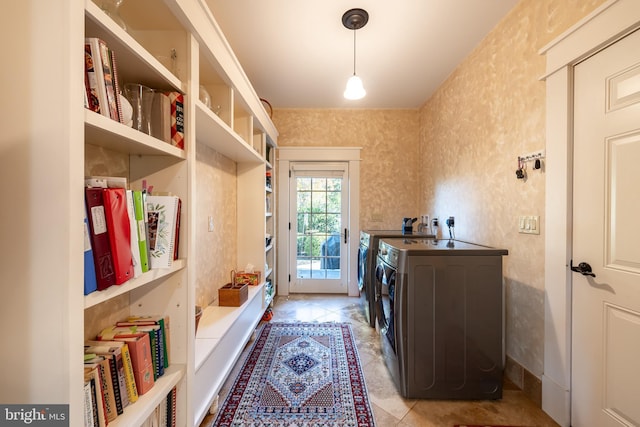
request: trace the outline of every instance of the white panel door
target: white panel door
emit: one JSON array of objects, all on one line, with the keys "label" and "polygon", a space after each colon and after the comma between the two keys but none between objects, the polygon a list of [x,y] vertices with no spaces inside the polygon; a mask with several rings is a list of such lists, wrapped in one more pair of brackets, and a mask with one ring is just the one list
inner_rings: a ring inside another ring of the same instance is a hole
[{"label": "white panel door", "polygon": [[640,426],[640,180],[639,176],[640,162],[640,32],[635,32],[575,67],[575,77],[573,260],[573,267],[583,272],[573,272],[572,369],[572,426]]}]

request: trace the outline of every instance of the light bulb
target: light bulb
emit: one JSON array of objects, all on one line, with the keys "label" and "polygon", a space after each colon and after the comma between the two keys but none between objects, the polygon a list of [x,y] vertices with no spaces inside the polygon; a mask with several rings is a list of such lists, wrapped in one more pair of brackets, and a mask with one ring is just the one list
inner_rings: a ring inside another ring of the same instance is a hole
[{"label": "light bulb", "polygon": [[354,74],[348,79],[347,83],[346,88],[343,95],[347,99],[351,100],[355,100],[363,98],[367,94],[363,86],[362,80],[358,76]]}]

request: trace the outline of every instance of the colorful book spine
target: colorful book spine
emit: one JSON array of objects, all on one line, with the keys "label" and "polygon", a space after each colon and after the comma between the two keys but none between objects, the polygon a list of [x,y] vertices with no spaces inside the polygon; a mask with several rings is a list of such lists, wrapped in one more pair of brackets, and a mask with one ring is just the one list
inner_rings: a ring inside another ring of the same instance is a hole
[{"label": "colorful book spine", "polygon": [[153,341],[155,345],[153,347],[155,365],[154,363],[155,374],[158,378],[164,375],[164,344],[163,335],[161,329],[159,325],[150,325],[148,326],[138,326],[137,330],[149,333],[151,335],[153,335]]},{"label": "colorful book spine", "polygon": [[135,382],[138,395],[143,395],[151,389],[154,385],[154,368],[152,358],[152,353],[150,341],[148,333],[144,332],[143,333],[127,334],[120,334],[115,336],[113,340],[126,342],[131,358]]},{"label": "colorful book spine", "polygon": [[85,84],[87,87],[87,102],[89,109],[97,113],[101,114],[100,95],[100,90],[97,73],[95,69],[95,63],[91,46],[90,44],[85,42]]},{"label": "colorful book spine", "polygon": [[90,237],[94,260],[98,290],[104,290],[116,283],[116,278],[107,228],[107,224],[102,189],[98,188],[85,188],[87,214],[91,233]]},{"label": "colorful book spine", "polygon": [[165,196],[147,195],[146,202],[146,207],[149,226],[150,262],[151,268],[167,268],[171,267],[173,261],[179,198],[176,196]]},{"label": "colorful book spine", "polygon": [[122,356],[124,368],[124,374],[129,401],[132,403],[135,403],[139,397],[136,385],[134,372],[133,368],[131,355],[128,346],[125,342],[122,348]]},{"label": "colorful book spine", "polygon": [[116,285],[119,285],[134,277],[133,261],[131,251],[130,223],[127,209],[126,190],[122,188],[108,188],[103,190],[103,196],[109,241],[114,267]]},{"label": "colorful book spine", "polygon": [[93,404],[91,394],[91,384],[90,380],[85,380],[83,389],[84,411],[83,416],[84,414],[84,426],[89,427],[93,426]]},{"label": "colorful book spine", "polygon": [[133,190],[126,190],[127,216],[129,221],[130,239],[130,249],[133,265],[134,277],[139,277],[142,273],[142,269],[141,260],[138,237],[138,230],[135,212],[133,194]]},{"label": "colorful book spine", "polygon": [[111,382],[113,386],[113,393],[116,411],[117,415],[121,415],[123,413],[123,409],[121,397],[120,392],[120,385],[118,376],[116,355],[110,354],[104,356],[109,363],[109,372],[111,376]]},{"label": "colorful book spine", "polygon": [[94,261],[94,254],[91,245],[91,241],[88,218],[86,212],[86,207],[85,205],[84,228],[84,295],[87,295],[97,290],[97,282]]},{"label": "colorful book spine", "polygon": [[176,416],[177,394],[177,387],[174,387],[167,396],[167,427],[176,427]]},{"label": "colorful book spine", "polygon": [[124,118],[121,100],[120,96],[121,90],[120,82],[115,52],[111,50],[109,50],[110,59],[111,63],[112,71],[113,82],[115,93],[115,97],[118,111],[118,115],[120,123],[124,123]]},{"label": "colorful book spine", "polygon": [[97,39],[103,71],[104,82],[106,93],[108,110],[110,118],[116,121],[120,121],[118,106],[117,93],[115,88],[112,65],[111,62],[111,57],[109,49],[104,41],[100,39]]},{"label": "colorful book spine", "polygon": [[85,65],[84,76],[84,84],[85,88],[84,97],[84,107],[93,111],[95,111],[96,106],[93,103],[91,90],[91,86],[88,77],[88,73]]},{"label": "colorful book spine", "polygon": [[[111,369],[112,367],[112,377],[114,372],[117,378],[114,384],[114,393],[119,398],[116,402],[116,406],[120,400],[120,408],[118,408],[118,414],[122,414],[123,410],[130,404],[128,397],[124,372],[124,365],[122,355],[122,351],[123,343],[116,342],[96,341],[89,341],[85,343],[85,353],[94,353],[98,355],[112,356]],[[118,391],[115,390],[115,384],[117,384]]]},{"label": "colorful book spine", "polygon": [[178,202],[176,218],[176,225],[174,235],[174,247],[173,260],[177,260],[179,257],[179,245],[180,229],[181,207],[181,201],[182,200],[178,199]]},{"label": "colorful book spine", "polygon": [[99,376],[95,370],[85,370],[84,379],[90,381],[91,387],[92,408],[93,418],[93,424],[97,427],[105,427],[107,422],[106,418]]},{"label": "colorful book spine", "polygon": [[143,192],[139,190],[133,190],[134,212],[136,223],[136,231],[137,235],[138,251],[140,255],[140,262],[142,273],[149,271],[149,265],[147,245],[147,235],[144,204]]},{"label": "colorful book spine", "polygon": [[149,337],[152,353],[151,351],[154,380],[155,382],[161,376],[158,369],[159,363],[158,356],[159,342],[158,344],[157,334],[152,330],[146,331]]},{"label": "colorful book spine", "polygon": [[97,419],[93,417],[96,410],[97,412],[97,408],[94,409],[95,405],[95,398],[93,392],[95,385],[92,385],[93,379],[85,379],[84,382],[84,427],[92,427],[96,426]]},{"label": "colorful book spine", "polygon": [[85,66],[86,70],[93,69],[93,75],[90,71],[88,77],[93,92],[94,89],[95,91],[99,107],[99,113],[106,117],[110,117],[107,94],[104,75],[104,70],[101,57],[99,39],[97,38],[85,38]]},{"label": "colorful book spine", "polygon": [[179,92],[168,92],[165,94],[169,97],[171,108],[171,144],[181,149],[184,149],[184,95]]},{"label": "colorful book spine", "polygon": [[106,357],[98,356],[96,362],[85,362],[85,369],[91,369],[96,370],[100,378],[101,389],[104,402],[107,421],[112,421],[117,417],[117,413],[112,380],[110,369],[110,362]]}]

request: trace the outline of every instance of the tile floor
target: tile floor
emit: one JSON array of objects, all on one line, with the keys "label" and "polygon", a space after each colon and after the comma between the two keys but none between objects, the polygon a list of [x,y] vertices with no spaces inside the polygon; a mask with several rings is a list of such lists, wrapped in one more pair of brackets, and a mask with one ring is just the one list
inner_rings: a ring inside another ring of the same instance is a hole
[{"label": "tile floor", "polygon": [[[495,401],[420,400],[404,399],[398,393],[380,356],[379,339],[374,330],[365,321],[359,306],[359,300],[353,297],[326,295],[296,295],[276,298],[273,309],[274,315],[272,321],[334,321],[351,323],[355,337],[371,403],[376,421],[377,427],[452,427],[456,424],[491,424],[536,427],[554,427],[559,426],[519,390],[508,382],[504,386],[502,399]],[[247,353],[247,349],[222,389],[219,399],[221,405]],[[212,427],[214,416],[207,416],[200,427]]]}]

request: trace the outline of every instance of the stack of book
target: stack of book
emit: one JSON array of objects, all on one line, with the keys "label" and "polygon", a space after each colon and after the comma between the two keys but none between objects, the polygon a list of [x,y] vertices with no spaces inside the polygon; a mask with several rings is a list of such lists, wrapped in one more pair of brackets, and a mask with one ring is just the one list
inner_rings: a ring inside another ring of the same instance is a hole
[{"label": "stack of book", "polygon": [[121,101],[119,97],[120,90],[117,70],[116,55],[106,44],[103,40],[94,37],[85,39],[85,107],[95,112],[103,115],[119,122],[124,123]]},{"label": "stack of book", "polygon": [[126,178],[114,177],[91,177],[86,179],[85,198],[86,206],[85,229],[85,265],[84,294],[104,290],[114,285],[120,285],[135,277],[138,277],[151,269],[170,268],[174,260],[178,259],[181,200],[175,195],[152,195],[143,190],[127,190]]},{"label": "stack of book", "polygon": [[[85,426],[104,427],[122,414],[127,406],[136,402],[140,396],[152,389],[158,379],[169,365],[169,322],[167,317],[157,316],[131,317],[104,330],[94,340],[86,342],[84,347],[85,357],[84,367],[85,377],[84,391],[85,395]],[[170,405],[164,405],[165,414],[162,425],[171,426],[167,421],[175,417],[175,395],[172,391]]]},{"label": "stack of book", "polygon": [[[126,103],[121,94],[121,83],[118,77],[118,68],[115,52],[109,48],[105,42],[99,38],[89,36],[85,41],[84,49],[85,59],[85,71],[84,75],[85,85],[84,104],[85,108],[129,126],[133,126],[132,117],[132,108],[125,108],[122,103]],[[184,150],[184,96],[181,92],[154,90],[154,99],[150,114],[151,135]]]}]

